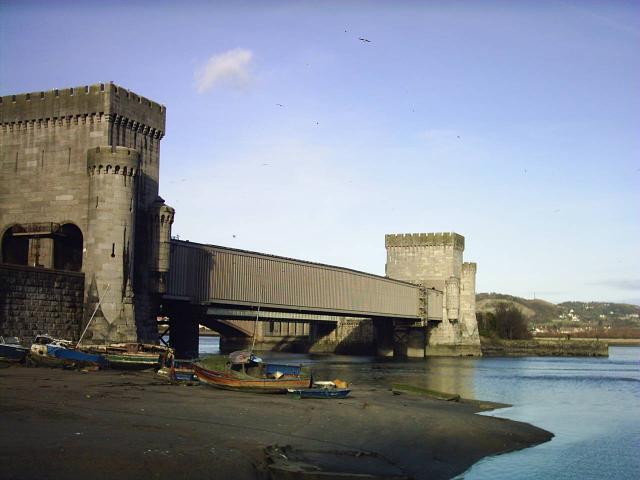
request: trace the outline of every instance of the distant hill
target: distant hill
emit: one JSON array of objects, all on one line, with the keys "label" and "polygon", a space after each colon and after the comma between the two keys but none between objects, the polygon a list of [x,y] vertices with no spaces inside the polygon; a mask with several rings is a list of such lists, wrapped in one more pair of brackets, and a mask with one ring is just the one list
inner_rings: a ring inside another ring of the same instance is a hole
[{"label": "distant hill", "polygon": [[476,310],[479,312],[493,312],[497,304],[502,303],[506,303],[511,304],[518,308],[530,322],[539,323],[545,323],[550,322],[560,317],[563,312],[562,309],[553,303],[538,299],[531,300],[509,295],[496,293],[480,293],[476,295]]},{"label": "distant hill", "polygon": [[478,293],[476,297],[476,308],[478,312],[493,312],[497,304],[502,303],[512,304],[523,313],[530,323],[539,324],[555,322],[578,324],[606,325],[619,327],[626,326],[640,326],[640,306],[627,304],[604,302],[566,302],[555,304],[539,299],[529,299],[498,293]]}]

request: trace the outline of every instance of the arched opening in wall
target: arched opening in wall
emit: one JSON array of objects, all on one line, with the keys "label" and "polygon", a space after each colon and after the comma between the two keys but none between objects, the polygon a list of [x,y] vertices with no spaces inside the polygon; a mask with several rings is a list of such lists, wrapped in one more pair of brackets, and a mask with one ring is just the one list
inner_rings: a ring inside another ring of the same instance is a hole
[{"label": "arched opening in wall", "polygon": [[28,265],[29,238],[22,236],[15,236],[10,227],[4,234],[2,238],[2,262],[4,263],[22,265]]},{"label": "arched opening in wall", "polygon": [[75,224],[63,224],[56,233],[54,237],[53,257],[54,261],[53,263],[55,269],[74,271],[80,271],[82,267],[83,253],[83,236],[81,231]]}]

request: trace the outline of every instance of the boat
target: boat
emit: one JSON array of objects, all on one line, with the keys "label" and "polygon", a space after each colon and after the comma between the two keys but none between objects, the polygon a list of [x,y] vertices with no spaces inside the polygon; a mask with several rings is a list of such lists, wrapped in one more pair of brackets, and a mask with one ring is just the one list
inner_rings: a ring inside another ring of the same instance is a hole
[{"label": "boat", "polygon": [[256,393],[286,393],[288,389],[305,389],[311,387],[311,377],[307,368],[299,366],[264,363],[257,357],[249,352],[241,351],[232,353],[226,363],[222,362],[219,357],[211,357],[193,364],[194,371],[199,381],[205,385],[223,389]]},{"label": "boat", "polygon": [[[300,389],[287,389],[288,393],[297,398],[334,399],[347,397],[351,390],[346,388],[346,382],[338,381],[315,381],[310,388]],[[338,387],[335,382],[340,382],[345,385],[345,387]]]},{"label": "boat", "polygon": [[288,393],[298,398],[333,399],[344,398],[348,396],[351,390],[350,389],[338,388],[330,389],[318,387],[311,387],[313,388],[299,389],[287,389]]},{"label": "boat", "polygon": [[30,349],[30,359],[37,364],[48,366],[70,366],[74,367],[85,366],[97,366],[104,367],[108,366],[107,360],[101,355],[87,352],[76,348],[71,341],[54,338],[48,335],[37,335]]},{"label": "boat", "polygon": [[96,306],[81,336],[76,345],[78,347],[85,352],[102,356],[108,361],[110,367],[118,369],[156,369],[160,367],[161,356],[166,353],[168,348],[154,344],[134,343],[123,343],[104,345],[92,345],[79,347],[98,309],[110,288],[110,284],[107,284],[105,291]]},{"label": "boat", "polygon": [[4,337],[0,336],[0,359],[9,362],[23,362],[29,351],[29,348],[22,346],[17,337]]},{"label": "boat", "polygon": [[161,362],[161,366],[157,373],[169,379],[170,381],[178,383],[188,383],[197,382],[198,379],[194,371],[193,364],[199,360],[197,359],[176,359],[172,349],[168,349],[166,353],[162,357]]},{"label": "boat", "polygon": [[118,369],[133,369],[138,370],[159,368],[161,363],[161,356],[166,353],[167,348],[159,345],[138,343],[121,343],[101,346],[97,345],[81,347],[83,351],[101,355],[108,361],[110,367]]}]

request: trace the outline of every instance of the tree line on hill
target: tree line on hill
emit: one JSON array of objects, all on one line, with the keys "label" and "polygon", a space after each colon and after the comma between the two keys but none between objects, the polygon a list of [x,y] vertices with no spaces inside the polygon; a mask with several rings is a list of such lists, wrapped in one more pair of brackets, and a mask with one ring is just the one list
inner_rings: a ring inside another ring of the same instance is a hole
[{"label": "tree line on hill", "polygon": [[530,339],[535,326],[536,336],[548,336],[553,337],[567,335],[568,330],[573,337],[602,338],[640,338],[640,306],[607,302],[564,302],[557,305],[540,299],[528,299],[497,293],[478,293],[476,299],[478,328],[482,336],[506,339]]}]

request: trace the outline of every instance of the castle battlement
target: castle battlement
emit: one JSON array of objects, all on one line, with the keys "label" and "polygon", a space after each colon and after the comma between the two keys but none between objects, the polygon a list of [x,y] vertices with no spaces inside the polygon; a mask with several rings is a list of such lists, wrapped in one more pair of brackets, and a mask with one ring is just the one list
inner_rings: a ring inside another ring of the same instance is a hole
[{"label": "castle battlement", "polygon": [[466,273],[474,273],[474,275],[477,271],[477,263],[473,262],[464,262],[462,265],[462,271]]},{"label": "castle battlement", "polygon": [[131,91],[112,83],[100,83],[85,86],[9,95],[0,97],[0,124],[25,126],[30,123],[37,123],[41,121],[57,123],[74,119],[96,116],[106,116],[110,121],[126,119],[126,124],[145,127],[161,138],[164,134],[165,128],[166,109],[164,105],[152,101]]},{"label": "castle battlement", "polygon": [[440,232],[438,233],[422,233],[400,234],[389,234],[385,235],[385,247],[432,246],[451,246],[455,249],[464,251],[464,237],[454,232]]},{"label": "castle battlement", "polygon": [[87,166],[89,175],[104,174],[112,174],[128,176],[135,176],[137,172],[139,161],[139,154],[136,150],[119,146],[113,149],[110,147],[98,147],[88,150]]}]

